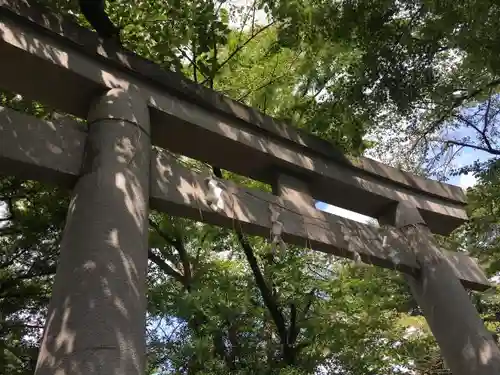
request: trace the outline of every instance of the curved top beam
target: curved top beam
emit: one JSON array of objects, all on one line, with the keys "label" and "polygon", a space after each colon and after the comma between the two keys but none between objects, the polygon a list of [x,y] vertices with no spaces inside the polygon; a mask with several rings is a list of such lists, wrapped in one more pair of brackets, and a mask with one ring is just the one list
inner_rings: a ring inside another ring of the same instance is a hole
[{"label": "curved top beam", "polygon": [[[159,66],[128,51],[122,50],[111,44],[101,44],[95,33],[71,22],[67,18],[42,10],[30,0],[0,0],[0,87],[19,93],[80,117],[85,117],[92,97],[100,91],[116,87],[128,88],[133,86],[149,99],[153,144],[218,166],[261,181],[273,183],[278,173],[285,172],[307,181],[312,195],[316,199],[373,217],[388,206],[403,200],[411,200],[419,210],[433,232],[445,235],[465,221],[465,194],[461,188],[404,172],[367,158],[351,158],[344,155],[327,142],[274,119],[205,87],[194,83],[179,74],[162,70]],[[51,90],[47,90],[49,81]]]}]

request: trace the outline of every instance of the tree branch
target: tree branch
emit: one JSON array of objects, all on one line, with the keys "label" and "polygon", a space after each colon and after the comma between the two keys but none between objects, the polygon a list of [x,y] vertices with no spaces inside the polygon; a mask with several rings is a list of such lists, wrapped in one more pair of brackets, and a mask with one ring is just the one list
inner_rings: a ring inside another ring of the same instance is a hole
[{"label": "tree branch", "polygon": [[[167,233],[163,232],[159,226],[153,220],[149,219],[150,225],[172,246],[178,251],[183,267],[184,275],[177,271],[165,262],[161,257],[157,255],[148,247],[148,258],[156,264],[162,271],[171,276],[183,286],[188,293],[192,292],[191,285],[192,279],[190,258],[182,240],[178,238],[174,238]],[[224,360],[229,368],[233,368],[235,365],[231,355],[227,353],[224,343],[222,331],[221,330],[215,334],[213,342],[216,354],[223,360]],[[198,328],[209,320],[207,316],[201,311],[195,311],[190,319],[188,319],[188,326],[198,334],[200,334]]]},{"label": "tree branch", "polygon": [[235,369],[236,367],[236,361],[237,359],[240,355],[240,345],[238,341],[237,332],[237,324],[233,322],[227,321],[228,327],[228,338],[231,345],[231,361],[234,365]]},{"label": "tree branch", "polygon": [[218,14],[222,6],[224,5],[225,1],[226,0],[220,0],[217,8],[214,13],[215,15],[219,15]]},{"label": "tree branch", "polygon": [[[11,266],[18,258],[24,254],[29,251],[29,248],[21,248],[21,250],[19,250],[19,246],[16,246],[14,251],[11,252],[11,254],[7,254],[9,251],[5,249],[3,252],[5,256],[10,256],[10,259],[9,259],[4,262],[0,264],[0,269],[3,269]],[[0,234],[3,235],[3,231],[0,230]]]},{"label": "tree branch", "polygon": [[313,300],[314,302],[315,293],[317,290],[318,289],[314,288],[308,293],[307,297],[307,301],[300,318],[300,321],[304,321],[312,306]]},{"label": "tree branch", "polygon": [[[191,291],[190,280],[169,266],[161,257],[157,255],[150,249],[148,249],[148,258],[152,261],[162,270],[167,274],[171,276],[183,286],[189,294]],[[213,342],[216,354],[225,361],[230,369],[234,365],[230,355],[226,352],[221,331],[215,333]],[[190,319],[188,319],[188,326],[196,332],[200,326],[208,321],[208,317],[201,311],[195,311]]]},{"label": "tree branch", "polygon": [[2,282],[0,282],[0,295],[4,295],[5,291],[12,288],[21,281],[34,278],[54,275],[56,271],[56,266],[50,266],[43,270],[38,272],[34,272],[30,271],[24,274],[19,275],[16,277],[5,280]]},{"label": "tree branch", "polygon": [[179,245],[179,241],[178,240],[167,233],[161,230],[161,229],[158,224],[151,219],[148,219],[150,226],[152,226],[159,235],[170,245],[177,249]]},{"label": "tree branch", "polygon": [[[493,148],[484,130],[480,130],[472,121],[461,115],[456,115],[456,119],[457,118],[465,123],[469,126],[473,128],[476,132],[478,132],[481,138],[484,142],[486,145],[488,149],[492,150]],[[489,112],[489,108],[488,107],[487,112],[488,113]],[[488,114],[485,114],[485,119],[487,115]],[[485,130],[486,126],[486,124],[484,128]],[[487,121],[486,119],[485,122]]]},{"label": "tree branch", "polygon": [[487,152],[488,153],[495,155],[500,155],[500,150],[495,149],[493,148],[489,148],[471,144],[464,142],[457,141],[453,140],[444,140],[441,142],[443,142],[447,144],[451,144],[459,146],[467,147],[478,150]]},{"label": "tree branch", "polygon": [[500,78],[492,81],[482,87],[476,89],[455,99],[454,103],[452,105],[448,111],[447,110],[445,114],[443,114],[438,122],[442,122],[452,111],[461,105],[464,101],[472,99],[487,89],[491,89],[495,87],[496,86],[500,85]]},{"label": "tree branch", "polygon": [[[241,40],[241,37],[243,33],[243,31],[246,25],[249,18],[250,11],[249,11],[245,13],[245,16],[241,18],[242,20],[239,32],[238,40],[238,44]],[[252,4],[252,12],[256,11],[255,10],[255,6],[256,0],[254,0]],[[253,35],[254,27],[254,19],[252,19],[252,23],[251,32]]]},{"label": "tree branch", "polygon": [[253,273],[255,281],[261,293],[264,303],[269,311],[277,329],[282,345],[286,345],[287,341],[287,331],[285,321],[282,313],[273,297],[272,293],[265,280],[259,267],[251,246],[241,232],[237,229],[236,233],[240,244],[248,261]]},{"label": "tree branch", "polygon": [[466,123],[466,125],[471,127],[475,130],[480,134],[482,134],[482,132],[472,121],[465,117],[459,114],[455,115],[456,118],[465,123]]},{"label": "tree branch", "polygon": [[420,135],[411,148],[409,153],[412,153],[422,139],[437,129],[446,118],[457,108],[461,105],[467,100],[472,99],[487,89],[492,89],[496,86],[500,85],[500,78],[492,81],[482,87],[476,89],[455,99],[450,108],[449,108]]},{"label": "tree branch", "polygon": [[[177,251],[179,255],[182,264],[183,270],[183,276],[184,280],[183,284],[188,288],[192,280],[192,274],[190,261],[189,256],[186,250],[182,240],[179,238],[175,238],[166,233],[162,231],[158,224],[153,221],[154,220],[149,219],[149,223],[162,238],[170,245],[174,247]],[[163,254],[173,263],[178,263],[173,259],[169,259],[168,255]]]},{"label": "tree branch", "polygon": [[55,265],[51,266],[50,266],[45,269],[38,272],[35,272],[31,270],[24,274],[19,275],[13,278],[9,279],[4,282],[0,288],[0,289],[5,288],[6,285],[14,285],[16,282],[29,279],[32,279],[36,277],[51,276],[56,273],[56,266]]},{"label": "tree branch", "polygon": [[485,135],[489,121],[488,117],[490,112],[492,96],[491,95],[492,88],[490,88],[489,92],[489,96],[487,106],[484,117],[484,123],[483,130],[481,133],[484,137]]},{"label": "tree branch", "polygon": [[300,332],[299,324],[304,320],[309,311],[312,305],[313,300],[316,289],[312,289],[307,295],[307,300],[304,308],[299,318],[296,306],[293,302],[290,305],[290,325],[288,331],[287,352],[286,356],[289,364],[293,364],[297,355],[298,350],[296,344],[297,339]]},{"label": "tree branch", "polygon": [[213,91],[214,85],[214,80],[216,75],[218,71],[217,66],[218,61],[218,57],[217,53],[218,53],[216,36],[214,23],[213,25],[212,23],[212,29],[211,27],[212,34],[212,38],[213,46],[212,44],[213,51],[213,55],[211,61],[212,64],[211,71],[209,79],[209,86]]},{"label": "tree branch", "polygon": [[293,346],[298,336],[299,330],[297,324],[297,309],[295,304],[291,302],[290,307],[290,323],[288,333],[288,338],[287,343],[292,346]]},{"label": "tree branch", "polygon": [[184,286],[186,286],[185,283],[184,277],[180,273],[176,271],[166,263],[165,262],[161,257],[157,255],[149,248],[148,251],[148,258],[157,265],[160,269],[180,283]]},{"label": "tree branch", "polygon": [[21,234],[22,232],[23,231],[18,228],[17,228],[13,225],[9,225],[11,226],[7,226],[0,228],[0,237],[17,234]]},{"label": "tree branch", "polygon": [[268,86],[274,83],[285,76],[287,74],[283,74],[281,75],[273,78],[267,82],[257,87],[258,88],[248,90],[248,91],[236,100],[239,102],[240,102],[248,97],[252,93],[267,87]]},{"label": "tree branch", "polygon": [[[301,52],[299,52],[290,64],[288,69],[286,73],[282,74],[277,77],[273,77],[268,81],[266,83],[262,84],[256,88],[248,90],[247,92],[237,99],[237,101],[241,102],[243,100],[251,94],[268,86],[287,76],[292,69],[293,64],[297,61],[299,57]],[[274,69],[273,72],[274,74]]]},{"label": "tree branch", "polygon": [[[236,48],[221,64],[219,64],[215,73],[219,72],[229,61],[247,45],[261,33],[270,27],[276,22],[272,20],[272,22],[265,26],[260,29],[243,43]],[[207,77],[202,83],[202,85],[206,83],[209,79]]]},{"label": "tree branch", "polygon": [[295,343],[298,336],[299,330],[297,324],[297,311],[295,303],[290,303],[290,323],[287,338],[287,342],[283,346],[283,355],[286,365],[294,365],[295,363],[296,356]]},{"label": "tree branch", "polygon": [[193,50],[194,60],[184,51],[181,48],[177,47],[177,49],[182,55],[185,58],[190,62],[193,67],[194,72],[193,73],[194,77],[194,81],[197,82],[197,70],[205,77],[206,77],[203,73],[199,68],[195,61],[196,57],[194,54],[195,50],[194,52]]},{"label": "tree branch", "polygon": [[219,357],[223,359],[227,366],[229,370],[233,371],[236,370],[235,364],[232,360],[232,359],[231,355],[227,353],[226,348],[224,344],[224,339],[223,335],[221,331],[219,331],[215,333],[213,341],[216,354],[220,356]]},{"label": "tree branch", "polygon": [[184,273],[183,276],[185,280],[185,285],[188,287],[192,280],[191,264],[190,263],[189,255],[187,251],[181,238],[174,238],[170,236],[166,233],[162,231],[156,223],[150,219],[150,223],[161,236],[170,244],[176,249],[180,257]]}]

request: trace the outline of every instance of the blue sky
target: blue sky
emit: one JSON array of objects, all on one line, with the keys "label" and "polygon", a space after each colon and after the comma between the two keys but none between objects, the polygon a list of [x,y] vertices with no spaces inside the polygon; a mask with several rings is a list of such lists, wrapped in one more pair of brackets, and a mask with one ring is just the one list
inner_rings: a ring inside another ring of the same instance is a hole
[{"label": "blue sky", "polygon": [[[460,166],[468,165],[479,159],[480,161],[484,161],[491,158],[493,156],[481,151],[468,148],[463,151],[463,152],[457,159],[457,164]],[[460,186],[465,189],[469,187],[474,185],[476,179],[471,175],[463,175],[459,176],[455,176],[450,179],[448,183]]]},{"label": "blue sky", "polygon": [[[318,201],[316,203],[316,208],[320,210],[361,222],[366,223],[371,219],[366,216],[331,205]],[[458,168],[460,167],[471,164],[478,159],[482,161],[489,159],[491,155],[481,151],[467,148],[456,158],[455,162]],[[469,174],[468,175],[452,176],[447,182],[447,183],[459,186],[465,189],[474,185],[476,180],[473,175]]]}]

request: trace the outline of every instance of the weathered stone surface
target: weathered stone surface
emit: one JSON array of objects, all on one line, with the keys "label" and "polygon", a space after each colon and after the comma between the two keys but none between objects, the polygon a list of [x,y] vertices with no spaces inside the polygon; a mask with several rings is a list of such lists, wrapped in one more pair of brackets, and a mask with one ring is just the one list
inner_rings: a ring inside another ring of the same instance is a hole
[{"label": "weathered stone surface", "polygon": [[[308,180],[310,192],[314,198],[370,216],[375,216],[389,205],[404,200],[411,201],[419,210],[433,232],[447,234],[463,222],[466,217],[464,209],[465,195],[460,188],[408,174],[366,158],[352,159],[344,156],[326,142],[273,119],[208,89],[195,84],[177,74],[161,70],[158,66],[127,51],[119,50],[112,45],[101,45],[93,33],[53,14],[41,11],[29,0],[0,0],[0,86],[46,103],[62,111],[85,117],[92,97],[97,93],[113,87],[134,88],[147,98],[151,109],[152,143],[159,146],[265,182],[274,182],[277,173],[283,172],[302,176]],[[52,82],[48,91],[47,82]]]},{"label": "weathered stone surface", "polygon": [[[240,187],[228,181],[224,181],[223,209],[215,213],[207,203],[206,176],[191,171],[179,164],[167,151],[154,151],[151,158],[150,193],[151,207],[172,214],[231,228],[238,224],[248,233],[268,237],[271,229],[269,204],[273,204],[282,211],[281,218],[283,222],[283,239],[287,242],[341,256],[353,258],[353,251],[358,252],[365,262],[411,273],[419,268],[414,256],[394,231],[387,232],[389,248],[383,247],[377,228],[316,210],[309,199],[304,200],[291,189],[294,185],[290,183],[287,190],[282,181],[281,193],[289,197],[285,200],[269,193]],[[3,108],[0,112],[0,173],[7,173],[33,179],[40,178],[64,185],[71,185],[77,180],[82,162],[83,148],[86,135],[76,122],[61,123],[44,121]],[[483,272],[471,258],[459,253],[445,252],[448,262],[465,285],[478,290],[483,290],[490,286]],[[348,244],[343,238],[341,226],[351,230],[354,239]],[[70,146],[60,146],[66,139],[74,139]],[[392,255],[396,251],[399,263],[395,265]],[[54,149],[63,150],[54,153]]]}]

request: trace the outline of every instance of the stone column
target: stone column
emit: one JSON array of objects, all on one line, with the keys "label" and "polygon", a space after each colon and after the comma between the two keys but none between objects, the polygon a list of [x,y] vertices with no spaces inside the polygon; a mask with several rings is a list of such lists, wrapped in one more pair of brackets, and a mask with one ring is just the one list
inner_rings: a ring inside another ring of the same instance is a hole
[{"label": "stone column", "polygon": [[111,89],[94,103],[88,117],[89,131],[81,175],[74,189],[61,244],[61,252],[47,318],[45,330],[35,375],[143,375],[145,367],[146,280],[150,155],[149,116],[147,104],[138,94],[118,89]]},{"label": "stone column", "polygon": [[407,281],[415,298],[421,309],[439,345],[446,363],[454,375],[495,375],[500,374],[500,352],[491,334],[486,329],[482,320],[470,300],[466,291],[436,244],[430,231],[416,208],[408,203],[403,202],[378,220],[382,223],[392,224],[399,228],[409,241],[420,265],[421,269],[417,277],[405,275]]}]

